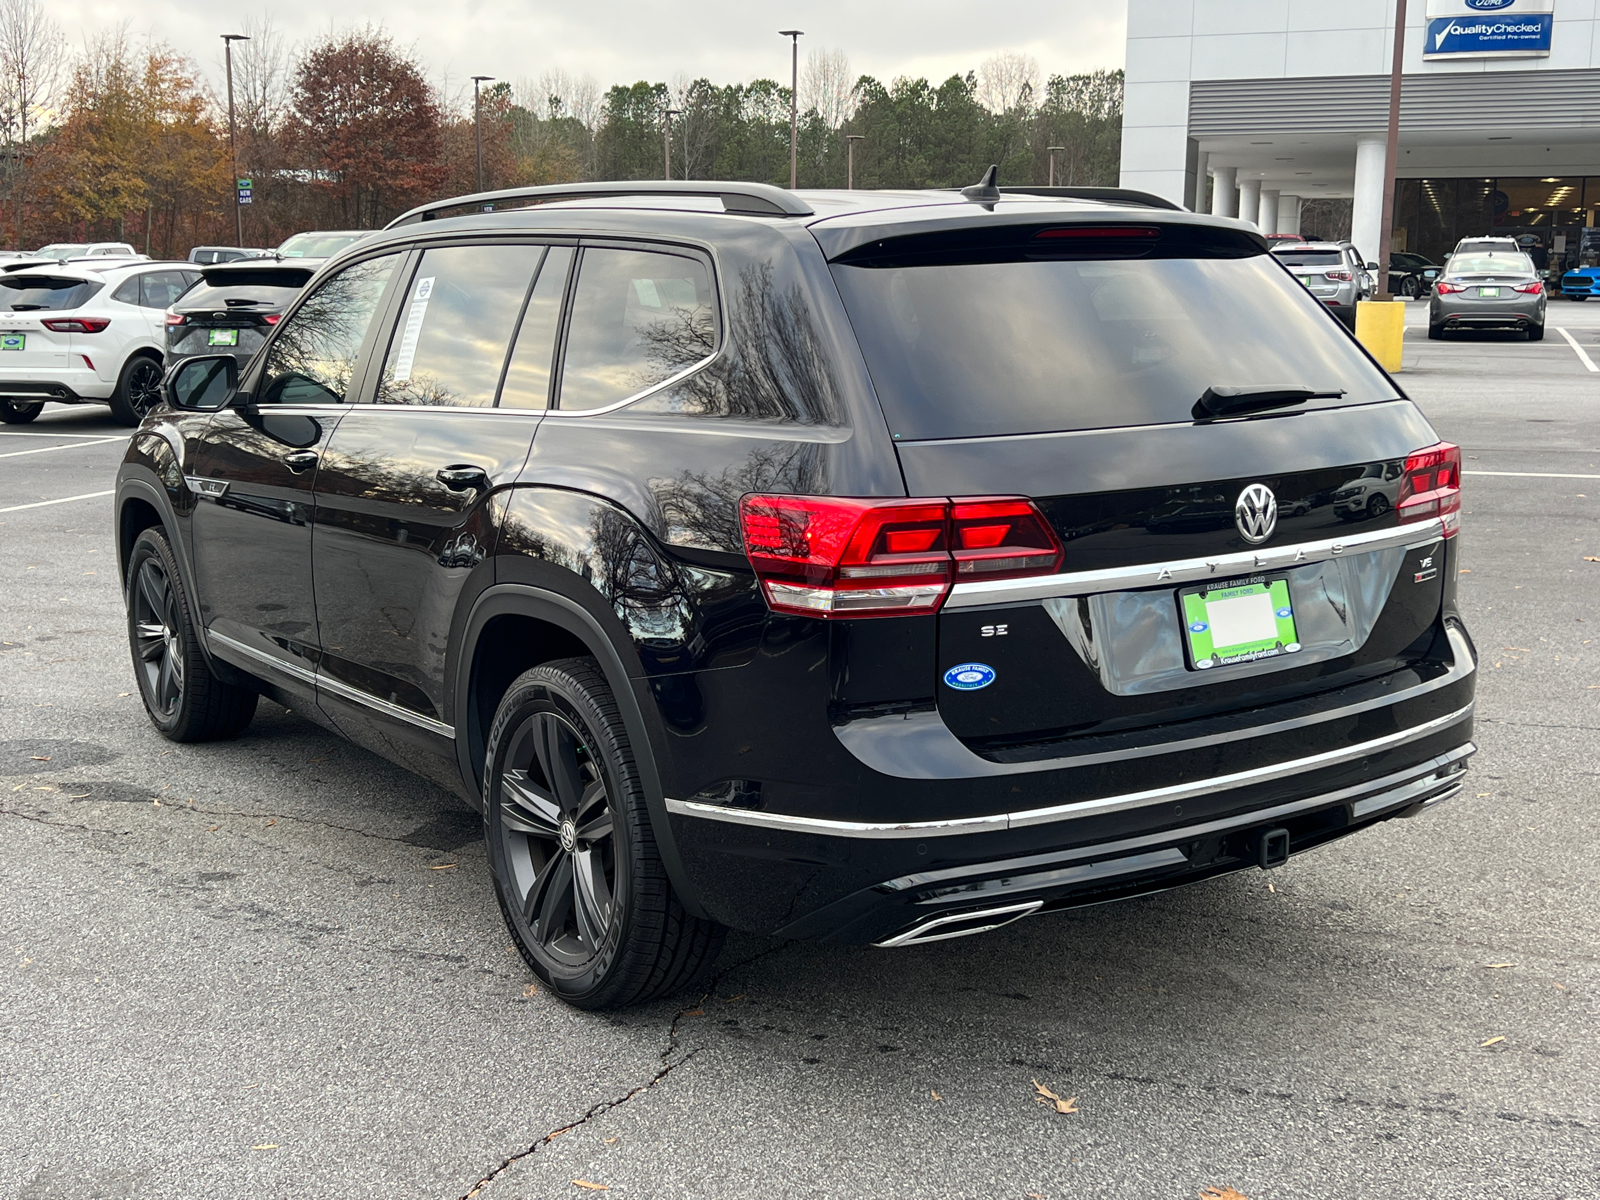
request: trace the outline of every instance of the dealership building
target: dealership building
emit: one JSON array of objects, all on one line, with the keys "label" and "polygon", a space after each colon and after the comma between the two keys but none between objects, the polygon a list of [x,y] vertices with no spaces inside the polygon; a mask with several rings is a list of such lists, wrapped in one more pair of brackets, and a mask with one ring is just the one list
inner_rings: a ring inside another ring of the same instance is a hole
[{"label": "dealership building", "polygon": [[[1299,233],[1304,202],[1338,197],[1352,201],[1350,235],[1365,258],[1376,258],[1381,216],[1395,0],[1129,0],[1121,179],[1123,186],[1151,191],[1195,209],[1251,220],[1265,232]],[[1514,235],[1558,266],[1600,259],[1600,0],[1410,0],[1406,21],[1393,247],[1441,261],[1461,236]]]}]

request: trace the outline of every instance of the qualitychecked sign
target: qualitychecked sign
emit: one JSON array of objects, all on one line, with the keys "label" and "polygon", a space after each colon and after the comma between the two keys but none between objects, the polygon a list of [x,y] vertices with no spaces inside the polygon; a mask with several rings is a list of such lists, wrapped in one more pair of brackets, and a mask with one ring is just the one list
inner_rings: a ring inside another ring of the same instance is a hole
[{"label": "qualitychecked sign", "polygon": [[1550,53],[1553,29],[1553,0],[1428,0],[1428,20],[1423,57],[1427,59],[1444,58],[1482,58],[1508,56],[1546,56]]}]

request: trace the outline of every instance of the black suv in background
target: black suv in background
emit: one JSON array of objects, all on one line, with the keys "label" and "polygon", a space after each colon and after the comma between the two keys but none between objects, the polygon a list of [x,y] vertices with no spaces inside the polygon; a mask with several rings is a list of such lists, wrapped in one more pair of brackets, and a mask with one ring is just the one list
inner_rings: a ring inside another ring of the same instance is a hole
[{"label": "black suv in background", "polygon": [[204,268],[201,283],[172,304],[166,315],[167,364],[169,368],[192,356],[231,352],[243,365],[250,359],[320,265],[322,260],[287,262],[267,261],[233,261]]},{"label": "black suv in background", "polygon": [[[135,670],[151,720],[176,741],[239,733],[262,693],[457,792],[481,810],[504,917],[532,969],[574,1005],[611,1007],[669,993],[706,971],[727,926],[787,937],[898,947],[979,932],[1031,915],[1264,866],[1458,791],[1471,743],[1475,655],[1455,605],[1460,456],[1247,226],[1114,189],[1023,193],[991,184],[958,193],[797,192],[733,183],[579,185],[468,197],[416,210],[325,264],[244,368],[232,354],[195,357],[176,368],[120,469],[115,511]],[[1349,516],[1331,498],[1376,468],[1396,479],[1394,504]]]}]

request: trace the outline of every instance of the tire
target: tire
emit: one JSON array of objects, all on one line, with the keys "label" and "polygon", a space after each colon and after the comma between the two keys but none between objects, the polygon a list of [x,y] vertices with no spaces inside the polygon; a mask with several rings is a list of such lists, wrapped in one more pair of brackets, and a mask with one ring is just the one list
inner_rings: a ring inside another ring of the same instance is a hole
[{"label": "tire", "polygon": [[258,698],[255,692],[229,684],[213,675],[200,647],[191,599],[186,595],[170,544],[160,529],[147,529],[139,535],[130,554],[125,597],[130,648],[136,678],[146,711],[158,731],[169,740],[186,743],[229,738],[243,731],[252,721]]},{"label": "tire", "polygon": [[0,400],[0,423],[13,424],[25,424],[33,421],[42,411],[44,402],[32,403]]},{"label": "tire", "polygon": [[1377,518],[1389,513],[1391,505],[1385,496],[1379,494],[1371,497],[1366,507],[1366,513],[1369,518]]},{"label": "tire", "polygon": [[1568,297],[1571,301],[1581,302],[1586,300],[1589,298],[1587,295],[1575,294]]},{"label": "tire", "polygon": [[131,357],[124,365],[110,403],[112,414],[119,423],[128,426],[138,426],[150,410],[161,403],[162,364],[158,360],[142,354]]},{"label": "tire", "polygon": [[1444,327],[1440,324],[1429,323],[1428,330],[1428,338],[1431,340],[1443,340],[1444,336]]},{"label": "tire", "polygon": [[614,698],[594,659],[570,658],[539,665],[516,678],[500,702],[487,739],[485,763],[485,831],[497,899],[516,946],[534,973],[568,1004],[590,1010],[617,1008],[670,995],[706,978],[727,932],[716,923],[691,917],[675,897],[657,849],[633,754]]},{"label": "tire", "polygon": [[1402,297],[1408,300],[1418,298],[1419,292],[1419,285],[1417,280],[1410,278],[1406,278],[1401,281],[1399,293]]},{"label": "tire", "polygon": [[1530,342],[1543,341],[1545,333],[1545,327],[1542,323],[1536,326],[1530,326],[1527,330],[1527,337]]}]

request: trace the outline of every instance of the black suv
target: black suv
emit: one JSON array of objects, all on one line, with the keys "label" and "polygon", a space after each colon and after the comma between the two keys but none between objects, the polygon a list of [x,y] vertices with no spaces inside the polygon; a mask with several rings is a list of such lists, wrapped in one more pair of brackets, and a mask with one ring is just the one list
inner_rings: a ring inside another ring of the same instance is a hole
[{"label": "black suv", "polygon": [[[707,970],[726,926],[786,937],[898,947],[980,932],[1028,916],[1262,866],[1452,795],[1471,754],[1475,654],[1455,605],[1460,456],[1247,226],[1117,190],[1019,194],[991,180],[961,192],[797,192],[733,183],[579,185],[468,197],[416,210],[325,264],[244,367],[230,354],[195,357],[174,369],[120,470],[115,511],[135,670],[152,721],[175,741],[238,734],[262,693],[457,792],[482,810],[499,903],[531,968],[574,1005],[602,1008],[667,994]],[[1393,504],[1342,515],[1332,497],[1375,468],[1397,479]]]}]

